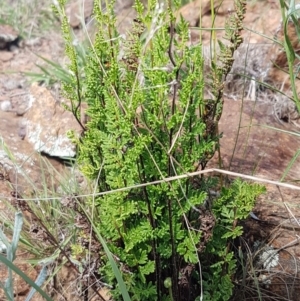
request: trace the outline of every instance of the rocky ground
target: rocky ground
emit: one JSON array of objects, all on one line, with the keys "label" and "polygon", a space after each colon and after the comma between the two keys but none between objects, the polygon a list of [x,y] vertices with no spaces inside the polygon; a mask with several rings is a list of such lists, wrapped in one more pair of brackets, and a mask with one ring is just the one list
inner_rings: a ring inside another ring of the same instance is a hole
[{"label": "rocky ground", "polygon": [[[25,72],[38,72],[37,64],[44,65],[43,57],[56,62],[63,63],[63,44],[59,31],[59,26],[55,23],[56,30],[49,30],[42,35],[18,40],[19,33],[12,27],[0,25],[0,187],[0,195],[3,199],[11,198],[12,188],[7,185],[7,179],[11,181],[18,192],[30,195],[34,186],[41,184],[41,172],[50,169],[41,163],[40,154],[49,156],[55,170],[62,171],[64,167],[57,158],[74,156],[75,150],[71,143],[65,138],[66,131],[71,128],[80,130],[71,114],[64,111],[60,105],[61,100],[54,89],[50,90],[43,86],[30,83],[30,78],[26,77]],[[276,105],[270,95],[256,97],[257,88],[249,97],[230,92],[235,84],[233,77],[227,84],[227,97],[224,103],[224,110],[220,123],[220,131],[224,133],[221,142],[221,152],[224,169],[279,182],[290,162],[295,159],[284,180],[297,185],[300,176],[299,161],[297,157],[299,137],[297,119],[292,109],[280,115],[276,114]],[[297,239],[300,228],[300,198],[299,191],[268,185],[268,193],[259,200],[254,212],[261,221],[250,219],[246,222],[247,236],[249,240],[265,240],[275,248],[279,249],[279,263],[269,271],[265,269],[260,273],[270,279],[267,289],[290,300],[297,300],[297,288],[300,284],[298,270],[300,251],[299,244],[287,245]],[[247,45],[254,44],[256,63],[268,66],[274,52],[274,43],[265,37],[273,38],[280,27],[281,14],[279,8],[279,1],[275,0],[248,1],[244,35],[245,43],[244,49],[249,49]],[[199,36],[199,6],[202,1],[202,36],[204,44],[209,45],[210,32],[204,28],[211,28],[210,1],[196,0],[183,7],[180,12],[190,24],[192,43],[196,43]],[[116,9],[120,32],[124,34],[130,26],[134,14],[129,1],[117,1]],[[216,14],[215,27],[223,27],[226,18],[233,9],[233,1],[224,0]],[[66,10],[70,16],[70,22],[77,34],[81,35],[78,7],[75,2]],[[275,82],[284,86],[285,92],[290,93],[286,74],[271,70],[270,75]],[[92,1],[86,0],[83,13],[86,21],[92,23]],[[23,282],[17,286],[16,295],[25,296],[29,289]],[[29,266],[22,262],[19,266],[34,279],[37,273],[35,269],[28,270]],[[21,166],[34,185],[29,184],[16,166]],[[210,162],[210,167],[217,167],[217,157]],[[69,270],[62,278],[69,278]],[[10,150],[12,157],[7,154],[6,147]],[[246,57],[247,51],[243,50],[242,56]],[[264,51],[262,47],[267,47],[269,51]],[[222,37],[222,30],[217,34]]]}]

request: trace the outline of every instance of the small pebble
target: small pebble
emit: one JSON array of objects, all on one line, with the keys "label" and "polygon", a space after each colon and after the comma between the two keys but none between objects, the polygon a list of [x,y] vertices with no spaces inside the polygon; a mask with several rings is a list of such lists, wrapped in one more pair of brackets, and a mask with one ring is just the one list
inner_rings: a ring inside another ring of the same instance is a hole
[{"label": "small pebble", "polygon": [[23,141],[26,135],[27,129],[27,123],[25,119],[21,119],[21,121],[19,123],[18,135]]},{"label": "small pebble", "polygon": [[26,113],[27,109],[28,108],[24,108],[23,106],[18,108],[17,107],[16,114],[18,116],[22,116]]},{"label": "small pebble", "polygon": [[18,132],[18,136],[22,139],[20,140],[24,140],[24,139],[26,135],[26,128],[19,128]]},{"label": "small pebble", "polygon": [[5,112],[8,112],[12,110],[12,105],[10,100],[3,100],[5,101],[1,101],[0,105],[0,109]]},{"label": "small pebble", "polygon": [[9,79],[11,80],[7,80],[3,82],[2,83],[2,84],[5,90],[10,91],[18,88],[19,84],[19,81],[15,79]]}]

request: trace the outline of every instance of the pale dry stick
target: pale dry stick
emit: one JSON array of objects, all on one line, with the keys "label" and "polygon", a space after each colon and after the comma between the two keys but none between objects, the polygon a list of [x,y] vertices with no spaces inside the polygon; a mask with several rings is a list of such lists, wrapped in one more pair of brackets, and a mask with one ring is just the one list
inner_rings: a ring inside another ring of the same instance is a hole
[{"label": "pale dry stick", "polygon": [[27,92],[18,92],[20,93],[15,93],[10,95],[10,97],[13,97],[26,95],[30,94]]},{"label": "pale dry stick", "polygon": [[287,205],[285,201],[284,204],[284,205],[286,209],[293,218],[299,227],[300,227],[300,224],[298,218],[297,220],[295,216],[291,211],[290,209]]},{"label": "pale dry stick", "polygon": [[101,192],[96,194],[98,196],[110,194],[117,192],[120,192],[128,190],[147,186],[151,185],[155,185],[164,183],[171,182],[175,180],[183,179],[195,176],[202,174],[205,174],[215,172],[228,175],[235,177],[239,177],[245,179],[256,181],[269,184],[277,185],[279,186],[297,190],[300,190],[300,187],[298,186],[286,183],[283,183],[276,181],[269,180],[253,176],[242,174],[220,169],[212,168],[213,169],[208,169],[206,170],[189,173],[184,174],[176,176],[165,178],[164,179],[151,182],[134,185],[117,189],[110,191]]},{"label": "pale dry stick", "polygon": [[[277,185],[279,186],[296,190],[300,190],[300,186],[298,186],[291,184],[279,182],[257,177],[229,171],[215,168],[189,173],[186,173],[181,175],[165,178],[164,179],[135,185],[125,187],[113,190],[111,190],[94,194],[79,195],[76,197],[104,196],[104,195],[116,193],[138,188],[165,183],[171,182],[175,180],[184,179],[196,176],[203,174],[216,173],[224,174],[235,177],[250,180],[268,184]],[[24,198],[23,201],[36,201],[53,200],[58,198]]]}]

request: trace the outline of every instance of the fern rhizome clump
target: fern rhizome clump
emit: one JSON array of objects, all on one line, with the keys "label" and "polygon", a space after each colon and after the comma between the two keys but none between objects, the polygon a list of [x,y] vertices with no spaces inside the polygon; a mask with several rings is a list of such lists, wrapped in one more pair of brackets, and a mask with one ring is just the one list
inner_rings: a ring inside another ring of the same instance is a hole
[{"label": "fern rhizome clump", "polygon": [[[97,181],[96,214],[91,222],[105,239],[122,275],[132,300],[194,300],[198,297],[207,300],[226,300],[231,294],[233,286],[231,282],[235,264],[230,246],[226,244],[229,238],[241,235],[241,230],[234,232],[238,219],[247,216],[256,196],[262,191],[258,188],[238,182],[237,186],[227,194],[228,209],[225,213],[221,210],[225,205],[220,201],[213,205],[216,217],[204,206],[208,191],[214,181],[203,177],[176,177],[191,172],[205,169],[207,163],[218,148],[219,139],[218,124],[222,111],[222,101],[223,83],[232,65],[234,52],[242,41],[240,34],[246,4],[244,0],[235,0],[235,12],[229,16],[225,32],[226,44],[219,43],[220,53],[212,60],[210,73],[204,72],[204,62],[201,43],[187,47],[190,38],[188,24],[181,17],[177,22],[174,14],[178,7],[178,1],[170,2],[165,8],[159,1],[151,0],[146,7],[138,0],[134,4],[137,16],[132,23],[132,28],[125,38],[118,34],[111,0],[104,11],[96,0],[94,12],[99,28],[88,58],[84,76],[80,75],[68,25],[63,9],[65,1],[61,0],[56,10],[63,15],[62,28],[66,44],[66,52],[71,62],[69,66],[74,81],[64,86],[65,93],[72,103],[70,107],[78,121],[82,120],[80,109],[83,101],[87,104],[88,121],[80,138],[70,135],[78,147],[78,162],[84,174]],[[120,289],[104,252],[99,255],[101,262],[100,273],[105,281],[113,287],[114,300],[120,300]],[[219,229],[216,234],[212,233],[213,226],[224,214],[226,228],[225,234]],[[247,205],[239,203],[246,199],[236,197],[242,186],[247,186]],[[212,97],[205,99],[205,83],[209,82]],[[208,241],[215,242],[207,248]],[[203,263],[206,268],[201,272]]]}]

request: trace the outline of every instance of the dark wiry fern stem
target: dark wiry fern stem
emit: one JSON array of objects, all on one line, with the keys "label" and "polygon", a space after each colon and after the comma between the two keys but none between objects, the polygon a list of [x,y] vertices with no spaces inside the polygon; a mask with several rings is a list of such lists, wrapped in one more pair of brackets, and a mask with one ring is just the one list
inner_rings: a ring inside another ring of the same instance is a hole
[{"label": "dark wiry fern stem", "polygon": [[[76,88],[78,103],[75,109],[74,108],[73,102],[71,102],[72,108],[72,112],[76,119],[76,120],[82,129],[83,130],[83,134],[86,130],[86,128],[82,123],[79,117],[78,116],[78,111],[81,107],[82,101],[80,89],[81,91],[81,87],[80,82],[78,71],[78,67],[76,67],[77,71],[75,75],[76,75]],[[81,112],[80,114],[82,114]]]},{"label": "dark wiry fern stem", "polygon": [[[155,237],[152,241],[152,248],[153,252],[152,252],[156,267],[155,272],[157,292],[157,300],[160,301],[161,299],[162,280],[161,279],[161,270],[160,255],[157,251],[157,241]],[[147,203],[150,223],[153,230],[156,229],[156,224],[155,220],[153,216],[151,205],[146,187],[143,187],[143,194]],[[140,183],[146,183],[145,167],[144,164],[142,156],[140,156],[140,162],[142,173],[142,175],[138,164],[139,175],[140,179]]]},{"label": "dark wiry fern stem", "polygon": [[[168,207],[169,224],[170,230],[170,236],[172,252],[171,264],[171,268],[172,288],[173,300],[175,301],[179,300],[178,278],[177,257],[175,242],[174,232],[172,218],[172,201],[169,197],[167,201]],[[172,52],[172,48],[174,36],[175,31],[174,18],[171,12],[172,10],[172,0],[168,0],[168,4],[170,12],[170,39],[169,48],[168,52],[170,60],[174,68],[176,68],[176,63]],[[179,76],[179,68],[176,73],[176,81],[174,87],[172,103],[171,111],[172,117],[175,112],[175,107],[176,103],[175,103],[177,91],[177,83]],[[169,156],[168,161],[168,175],[171,176],[173,175],[172,168],[171,160],[171,156]],[[169,146],[171,149],[173,137],[173,133],[174,129],[172,127],[169,134]]]}]

